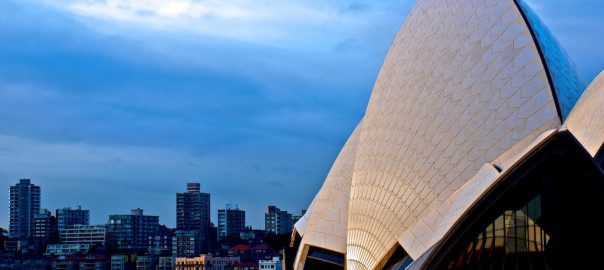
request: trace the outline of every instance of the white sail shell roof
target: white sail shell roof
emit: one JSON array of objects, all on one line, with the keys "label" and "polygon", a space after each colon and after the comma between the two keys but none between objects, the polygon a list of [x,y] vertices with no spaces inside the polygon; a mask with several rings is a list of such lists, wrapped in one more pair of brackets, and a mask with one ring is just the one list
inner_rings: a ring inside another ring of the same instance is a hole
[{"label": "white sail shell roof", "polygon": [[602,72],[590,85],[581,97],[571,112],[564,125],[581,143],[594,158],[600,149],[601,151],[604,141],[604,72]]},{"label": "white sail shell roof", "polygon": [[359,128],[357,127],[349,138],[336,159],[322,187],[314,199],[312,205],[312,212],[309,212],[295,225],[297,230],[301,230],[302,240],[295,264],[302,270],[305,261],[304,252],[309,246],[314,246],[342,253],[346,253],[346,242],[347,232],[349,196],[350,192],[354,162],[358,140]]},{"label": "white sail shell roof", "polygon": [[[419,219],[425,218],[430,209],[437,207],[475,175],[485,163],[492,163],[501,156],[513,158],[514,154],[507,152],[530,135],[534,139],[546,130],[555,129],[561,125],[553,95],[541,57],[530,31],[519,9],[512,0],[497,1],[493,0],[426,0],[418,1],[393,43],[375,85],[361,128],[352,182],[346,258],[348,269],[375,269],[403,234]],[[526,140],[526,144],[517,148],[525,148],[533,140]],[[402,245],[406,250],[412,247]]]},{"label": "white sail shell roof", "polygon": [[[512,168],[539,145],[558,132],[562,123],[557,96],[564,95],[564,89],[553,90],[552,76],[545,60],[556,57],[544,57],[543,49],[530,24],[535,23],[522,14],[528,8],[513,0],[418,0],[392,44],[374,87],[365,116],[345,145],[318,195],[314,199],[310,210],[296,226],[302,237],[294,269],[303,269],[306,252],[310,245],[346,254],[346,269],[380,269],[396,245],[400,245],[412,258],[417,259],[430,250],[501,175]],[[565,126],[594,157],[604,143],[604,75],[600,75],[581,98],[566,120]]]}]

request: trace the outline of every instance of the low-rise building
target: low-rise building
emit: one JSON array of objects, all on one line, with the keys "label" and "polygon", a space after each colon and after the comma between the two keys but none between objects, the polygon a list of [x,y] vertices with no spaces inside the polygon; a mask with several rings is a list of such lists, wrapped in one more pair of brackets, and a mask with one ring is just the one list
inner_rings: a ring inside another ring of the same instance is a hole
[{"label": "low-rise building", "polygon": [[174,270],[175,264],[175,258],[170,256],[171,257],[159,257],[158,259],[157,270]]},{"label": "low-rise building", "polygon": [[73,225],[59,230],[60,239],[61,244],[82,244],[97,245],[104,246],[106,242],[107,234],[107,229],[105,226],[97,225]]},{"label": "low-rise building", "polygon": [[177,231],[174,233],[172,245],[172,255],[176,257],[186,257],[191,258],[196,256],[200,254],[202,249],[202,243],[203,241],[201,232],[197,230],[193,230],[191,231]]},{"label": "low-rise building", "polygon": [[262,270],[282,270],[282,264],[283,266],[281,259],[278,257],[274,257],[270,260],[259,260],[259,269]]},{"label": "low-rise building", "polygon": [[9,251],[16,252],[21,251],[21,250],[24,245],[26,245],[26,241],[21,240],[17,240],[9,239],[5,241],[4,246],[4,250]]},{"label": "low-rise building", "polygon": [[147,245],[147,252],[153,255],[168,256],[172,256],[172,248],[174,232],[172,229],[166,228],[165,226],[161,226],[157,233],[149,235]]},{"label": "low-rise building", "polygon": [[209,259],[212,266],[212,270],[231,270],[234,265],[240,263],[241,260],[240,257],[215,257],[211,256]]},{"label": "low-rise building", "polygon": [[132,270],[136,269],[136,259],[137,259],[135,255],[112,255],[111,258],[111,270]]},{"label": "low-rise building", "polygon": [[249,242],[254,241],[260,241],[264,239],[266,235],[266,231],[265,230],[257,229],[253,229],[249,227],[245,229],[239,234],[241,239]]},{"label": "low-rise building", "polygon": [[156,270],[157,262],[157,258],[154,256],[151,255],[147,256],[138,256],[136,260],[136,270]]},{"label": "low-rise building", "polygon": [[58,209],[56,211],[56,215],[59,230],[75,225],[89,225],[90,215],[90,210],[85,210],[78,206],[77,208],[73,209],[69,207]]},{"label": "low-rise building", "polygon": [[228,256],[236,256],[240,257],[244,261],[252,261],[257,262],[258,260],[262,260],[271,259],[279,255],[279,254],[275,252],[272,248],[265,243],[261,243],[250,248],[250,245],[240,244],[229,248],[228,252]]},{"label": "low-rise building", "polygon": [[87,244],[52,244],[47,246],[46,251],[44,254],[46,256],[61,256],[79,254],[87,254],[90,250],[92,246],[93,245]]},{"label": "low-rise building", "polygon": [[0,246],[0,269],[18,269],[19,265],[18,264],[17,257],[17,253],[16,252],[3,249],[3,246]]},{"label": "low-rise building", "polygon": [[240,257],[215,257],[210,254],[203,254],[196,257],[191,258],[177,257],[176,259],[175,270],[230,270],[236,265],[240,263]]},{"label": "low-rise building", "polygon": [[272,258],[279,255],[270,247],[270,246],[265,243],[261,243],[259,244],[254,246],[250,248],[251,254],[251,256],[264,259],[267,258]]},{"label": "low-rise building", "polygon": [[79,270],[105,270],[107,265],[105,257],[102,255],[97,255],[93,256],[85,256],[79,263]]},{"label": "low-rise building", "polygon": [[74,259],[70,259],[64,258],[65,259],[53,260],[51,264],[51,269],[54,270],[74,270],[79,269],[79,260]]},{"label": "low-rise building", "polygon": [[51,269],[54,270],[106,270],[107,264],[105,255],[78,255],[62,256],[51,259]]},{"label": "low-rise building", "polygon": [[20,269],[35,270],[46,270],[51,266],[50,261],[44,258],[26,258],[21,260],[21,264]]},{"label": "low-rise building", "polygon": [[248,255],[250,253],[251,247],[247,245],[243,244],[240,244],[229,248],[228,253],[229,256],[237,256],[244,257]]},{"label": "low-rise building", "polygon": [[257,263],[251,262],[242,262],[244,263],[240,263],[233,266],[233,270],[259,270],[258,265]]}]

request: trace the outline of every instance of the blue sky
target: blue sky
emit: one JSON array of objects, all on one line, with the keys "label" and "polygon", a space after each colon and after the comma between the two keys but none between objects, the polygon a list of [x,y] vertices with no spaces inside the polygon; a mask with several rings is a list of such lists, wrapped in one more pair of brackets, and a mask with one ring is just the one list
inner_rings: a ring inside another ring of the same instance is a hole
[{"label": "blue sky", "polygon": [[[131,208],[142,207],[147,213],[159,215],[162,223],[174,226],[175,193],[184,190],[186,181],[200,181],[203,190],[212,194],[213,212],[231,201],[247,211],[248,224],[263,228],[263,209],[270,203],[295,213],[306,207],[320,186],[339,150],[363,113],[381,63],[395,34],[412,4],[410,0],[334,1],[304,0],[209,0],[201,1],[118,0],[0,1],[0,185],[6,188],[0,197],[0,226],[6,226],[8,215],[8,186],[23,178],[30,178],[43,189],[43,207],[52,209],[79,205],[92,210],[92,223],[105,223],[108,214],[126,212]],[[604,2],[593,0],[530,0],[530,4],[559,39],[575,61],[584,79],[589,82],[604,66],[602,46]]]}]

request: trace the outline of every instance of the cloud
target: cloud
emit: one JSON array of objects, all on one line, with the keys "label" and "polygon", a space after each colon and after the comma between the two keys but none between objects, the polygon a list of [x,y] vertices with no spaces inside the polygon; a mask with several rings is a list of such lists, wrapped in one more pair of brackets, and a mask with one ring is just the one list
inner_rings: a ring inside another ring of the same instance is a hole
[{"label": "cloud", "polygon": [[409,6],[411,1],[382,1],[371,4],[372,8],[366,3],[359,2],[349,3],[340,2],[281,0],[248,1],[244,0],[207,0],[203,1],[185,0],[172,1],[150,0],[66,0],[62,1],[45,1],[46,5],[75,16],[81,21],[94,28],[113,33],[121,31],[131,32],[133,29],[183,33],[235,40],[278,47],[308,50],[326,51],[341,40],[355,34],[355,30],[366,28],[371,25],[382,25],[393,20],[399,20]]},{"label": "cloud", "polygon": [[[389,44],[376,45],[372,53],[354,52],[332,55],[330,44],[320,45],[328,49],[326,53],[302,46],[278,47],[245,41],[213,37],[195,32],[148,27],[142,23],[120,21],[79,15],[68,10],[26,1],[0,3],[0,34],[4,39],[0,46],[0,146],[4,158],[0,166],[0,186],[13,185],[19,178],[28,177],[43,187],[44,207],[55,208],[80,204],[91,208],[94,222],[104,222],[107,214],[139,206],[162,217],[162,222],[172,225],[174,193],[183,189],[185,181],[198,180],[212,195],[215,206],[234,200],[250,213],[250,224],[261,227],[263,210],[267,203],[275,203],[286,209],[298,211],[306,206],[320,185],[339,149],[362,115],[381,60],[372,56],[379,51],[384,55]],[[288,187],[284,192],[256,188],[261,183],[279,183]],[[389,30],[394,33],[398,26],[392,25]],[[347,30],[337,35],[346,37]]]},{"label": "cloud", "polygon": [[[270,202],[292,211],[306,207],[321,184],[338,151],[363,114],[370,92],[384,56],[412,1],[385,0],[381,1],[212,0],[206,1],[99,0],[21,1],[0,1],[0,135],[0,185],[7,187],[23,176],[43,185],[45,207],[54,208],[89,203],[95,222],[102,222],[108,213],[138,207],[162,216],[162,221],[173,225],[174,193],[183,189],[186,180],[200,180],[205,190],[212,192],[214,206],[236,201],[247,211],[252,225],[261,226],[264,207]],[[594,11],[577,9],[573,16],[561,14],[543,0],[531,0],[544,8],[536,8],[586,74],[594,74],[603,64],[597,32],[602,19],[594,15]],[[6,216],[7,207],[0,207],[0,215]],[[563,0],[561,4],[570,7],[571,0]]]},{"label": "cloud", "polygon": [[150,27],[156,30],[184,32],[231,39],[242,40],[255,43],[271,43],[285,36],[291,36],[285,28],[292,25],[301,24],[324,24],[330,18],[326,11],[299,5],[292,1],[262,1],[258,2],[244,1],[180,1],[170,2],[149,0],[145,1],[133,0],[126,0],[120,1],[108,0],[106,1],[68,1],[53,5],[59,8],[72,13],[84,19],[99,19],[107,23],[125,23],[140,27]]},{"label": "cloud", "polygon": [[[10,169],[2,168],[2,185],[14,184],[19,178],[31,178],[34,183],[42,186],[42,207],[52,208],[80,205],[91,208],[93,212],[93,222],[104,223],[108,214],[126,210],[139,206],[145,208],[153,213],[163,213],[162,221],[170,223],[171,212],[164,212],[164,205],[170,205],[172,194],[165,194],[164,190],[176,190],[177,186],[168,180],[176,179],[184,181],[184,177],[197,174],[199,169],[189,168],[184,164],[188,162],[200,162],[199,157],[195,157],[183,151],[148,147],[94,146],[83,143],[52,143],[9,136],[0,136],[0,162],[11,165]],[[149,198],[144,204],[140,202],[142,197]],[[7,216],[6,209],[2,208],[0,212]],[[150,199],[154,196],[158,199]]]},{"label": "cloud", "polygon": [[[14,136],[0,135],[0,162],[1,166],[0,183],[4,186],[12,185],[20,178],[30,178],[43,189],[43,207],[52,209],[66,206],[82,205],[92,210],[94,223],[104,223],[108,214],[126,212],[131,208],[140,207],[146,209],[149,213],[161,215],[163,223],[174,226],[174,194],[183,190],[187,181],[201,181],[204,190],[211,193],[215,207],[231,202],[237,202],[250,213],[250,224],[261,226],[262,210],[268,203],[278,203],[286,209],[301,209],[312,196],[312,191],[300,192],[317,185],[331,162],[337,147],[325,152],[333,146],[304,140],[273,137],[257,138],[248,143],[235,142],[218,145],[216,149],[208,151],[193,148],[131,145],[100,145],[83,142],[51,142]],[[290,199],[293,195],[287,193],[293,189],[300,201]],[[7,207],[1,207],[0,212],[7,216]],[[285,190],[275,193],[275,189],[280,189],[287,186]],[[263,188],[257,188],[262,183],[268,184]],[[292,163],[293,156],[299,158]],[[296,149],[296,153],[291,153],[291,149]],[[301,149],[292,148],[294,144]]]}]

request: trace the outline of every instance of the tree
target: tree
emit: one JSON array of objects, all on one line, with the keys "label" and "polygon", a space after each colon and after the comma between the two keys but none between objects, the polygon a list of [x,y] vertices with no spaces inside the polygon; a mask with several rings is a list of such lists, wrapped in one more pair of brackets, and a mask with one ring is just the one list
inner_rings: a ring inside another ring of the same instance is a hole
[{"label": "tree", "polygon": [[0,227],[0,250],[4,250],[5,245],[5,241],[6,241],[8,237],[7,238],[7,233],[8,233],[6,229]]}]

